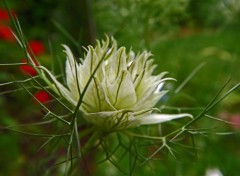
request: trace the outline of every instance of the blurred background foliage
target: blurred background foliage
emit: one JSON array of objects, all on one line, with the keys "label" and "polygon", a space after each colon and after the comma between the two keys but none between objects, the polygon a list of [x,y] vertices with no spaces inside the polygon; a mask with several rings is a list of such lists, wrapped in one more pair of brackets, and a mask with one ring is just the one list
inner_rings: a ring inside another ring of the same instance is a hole
[{"label": "blurred background foliage", "polygon": [[[178,82],[166,84],[166,87],[171,90],[166,98],[164,103],[160,101],[160,106],[179,107],[172,112],[189,107],[196,107],[200,108],[206,106],[228,79],[233,78],[228,88],[239,82],[240,74],[239,68],[240,62],[239,34],[240,26],[240,1],[236,0],[114,0],[107,1],[101,0],[83,0],[69,1],[45,0],[39,1],[27,0],[7,1],[12,13],[16,14],[28,41],[38,41],[31,49],[37,48],[35,54],[40,62],[52,69],[57,75],[62,73],[65,57],[62,51],[61,43],[69,45],[77,57],[83,57],[83,50],[81,46],[85,46],[95,43],[95,39],[103,39],[106,34],[115,37],[119,43],[119,46],[123,45],[136,51],[148,50],[152,52],[158,66],[158,71],[169,71],[169,76],[176,78]],[[208,128],[216,126],[219,132],[229,131],[238,132],[229,136],[219,136],[215,134],[207,136],[196,137],[196,146],[202,148],[198,152],[197,157],[188,157],[183,154],[176,159],[163,153],[159,160],[153,166],[156,175],[204,175],[208,168],[219,168],[224,175],[239,176],[240,154],[239,145],[240,139],[238,126],[221,123],[214,123],[213,121],[201,120],[195,127],[203,127]],[[47,175],[46,167],[51,164],[51,157],[49,153],[37,152],[38,148],[45,140],[2,131],[0,132],[0,175]],[[0,107],[0,122],[1,126],[41,121],[42,117],[41,107],[18,85],[1,86]],[[0,63],[18,63],[23,62],[24,54],[8,30],[8,26],[12,27],[9,19],[4,14],[5,9],[2,4],[0,15]],[[210,113],[214,116],[235,123],[240,123],[240,93],[238,89]],[[0,66],[0,83],[26,78],[30,68],[22,68],[18,66]],[[111,167],[109,163],[104,163],[95,168],[96,175],[122,175],[117,170]],[[133,175],[152,175],[151,169],[144,168],[135,171]],[[51,97],[40,94],[42,102],[46,101],[48,106],[53,109],[55,104],[51,102]],[[190,80],[180,91],[176,92],[183,81],[195,71],[197,71]],[[168,131],[172,128],[170,124],[163,124],[163,129]],[[45,132],[43,128],[37,127],[30,130]],[[201,63],[203,65],[198,71],[196,70]],[[7,94],[5,93],[16,89],[20,89]],[[36,98],[37,90],[32,91]],[[198,111],[188,111],[194,114]],[[171,111],[169,108],[162,111]]]}]

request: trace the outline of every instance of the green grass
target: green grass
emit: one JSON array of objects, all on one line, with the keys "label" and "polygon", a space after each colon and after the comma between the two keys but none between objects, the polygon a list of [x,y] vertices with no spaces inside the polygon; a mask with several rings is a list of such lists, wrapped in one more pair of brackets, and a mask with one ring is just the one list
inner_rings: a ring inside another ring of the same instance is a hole
[{"label": "green grass", "polygon": [[178,82],[173,84],[175,88],[180,85],[185,78],[201,63],[206,63],[204,65],[182,90],[183,93],[188,95],[189,101],[194,105],[206,105],[214,95],[229,78],[232,78],[232,84],[239,82],[240,74],[239,68],[240,62],[240,51],[237,40],[240,38],[240,34],[238,31],[230,30],[221,30],[219,31],[208,31],[194,34],[189,36],[181,37],[175,37],[171,39],[154,44],[152,51],[157,62],[159,71],[169,71],[169,75],[177,79]]}]

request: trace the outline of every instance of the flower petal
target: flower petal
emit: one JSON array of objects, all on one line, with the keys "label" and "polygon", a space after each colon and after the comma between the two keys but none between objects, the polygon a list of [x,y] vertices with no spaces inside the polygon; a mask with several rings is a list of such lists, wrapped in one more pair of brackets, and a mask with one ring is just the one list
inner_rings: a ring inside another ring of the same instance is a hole
[{"label": "flower petal", "polygon": [[111,84],[107,79],[105,80],[104,89],[106,89],[107,95],[111,103],[115,108],[119,110],[122,109],[127,109],[133,106],[137,101],[137,97],[135,91],[134,86],[131,80],[131,77],[128,71],[122,71],[121,77],[113,83]]},{"label": "flower petal", "polygon": [[[66,66],[66,79],[68,87],[71,93],[75,95],[75,100],[78,101],[80,92],[79,92],[77,83],[77,76],[76,76],[79,68],[77,67],[79,67],[75,60],[73,55],[71,51],[68,46],[64,45],[61,45],[64,47],[66,55],[67,55]],[[79,87],[80,89],[80,86]]]},{"label": "flower petal", "polygon": [[154,124],[162,123],[168,121],[175,120],[173,119],[178,119],[184,117],[188,117],[193,118],[191,114],[184,113],[182,114],[153,114],[146,116],[142,116],[137,119],[139,120],[141,125],[145,125]]},{"label": "flower petal", "polygon": [[68,89],[63,86],[54,76],[51,72],[44,67],[42,66],[38,66],[38,68],[43,70],[49,75],[53,82],[56,88],[57,89],[54,89],[55,92],[61,94],[62,96],[63,97],[73,105],[76,106],[77,103],[72,96]]},{"label": "flower petal", "polygon": [[139,124],[138,120],[134,117],[134,114],[130,111],[125,110],[121,110],[119,111],[105,111],[94,113],[87,113],[83,116],[87,121],[100,127],[107,131],[107,130],[116,129],[125,129],[125,128],[138,126]]}]

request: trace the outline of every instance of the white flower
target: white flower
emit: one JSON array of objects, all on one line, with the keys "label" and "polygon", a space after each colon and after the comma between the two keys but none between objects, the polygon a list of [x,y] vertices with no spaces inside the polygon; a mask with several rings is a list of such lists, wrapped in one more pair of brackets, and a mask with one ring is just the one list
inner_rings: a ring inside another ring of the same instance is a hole
[{"label": "white flower", "polygon": [[217,168],[208,168],[205,173],[205,176],[223,176],[223,175],[219,169]]},{"label": "white flower", "polygon": [[[160,123],[174,119],[188,116],[192,116],[188,114],[176,114],[172,115],[164,114],[152,114],[153,108],[160,99],[164,96],[167,91],[161,90],[163,83],[167,80],[174,80],[171,78],[163,78],[167,72],[164,72],[154,76],[153,72],[157,66],[153,64],[153,59],[149,59],[152,54],[145,51],[137,55],[131,50],[128,54],[124,47],[117,48],[117,42],[112,38],[110,42],[108,37],[101,44],[98,40],[96,47],[88,46],[86,50],[86,55],[84,59],[80,59],[82,63],[77,63],[70,49],[66,45],[62,45],[67,56],[66,65],[66,79],[67,83],[66,87],[59,82],[46,68],[42,67],[49,75],[52,79],[57,89],[57,93],[62,96],[74,106],[76,107],[82,94],[83,96],[83,100],[79,109],[83,112],[84,117],[88,122],[96,125],[104,129],[120,129],[139,126],[140,125],[155,124]],[[87,87],[85,92],[82,91]]]}]

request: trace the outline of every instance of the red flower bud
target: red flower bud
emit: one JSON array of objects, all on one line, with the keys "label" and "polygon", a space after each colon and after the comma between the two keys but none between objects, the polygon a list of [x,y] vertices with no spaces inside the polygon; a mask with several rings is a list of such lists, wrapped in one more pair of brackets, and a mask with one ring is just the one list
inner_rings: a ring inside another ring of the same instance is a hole
[{"label": "red flower bud", "polygon": [[[26,65],[22,65],[21,64],[20,69],[23,73],[28,75],[35,76],[37,75],[37,72],[32,66]],[[26,63],[27,64],[27,62],[25,58],[24,60],[23,58],[22,63]]]},{"label": "red flower bud", "polygon": [[8,26],[0,26],[0,39],[2,39],[6,41],[12,42],[16,41],[16,40],[11,30]]},{"label": "red flower bud", "polygon": [[[47,94],[49,93],[44,90],[41,90],[37,92],[34,94],[34,96],[39,102],[44,103],[48,102],[51,98],[49,94]],[[35,103],[37,103],[36,101]]]},{"label": "red flower bud", "polygon": [[3,21],[8,21],[9,19],[8,13],[5,9],[1,9],[0,7],[0,20]]},{"label": "red flower bud", "polygon": [[29,42],[29,47],[31,51],[29,51],[30,54],[31,52],[32,51],[36,56],[40,55],[45,51],[45,47],[44,46],[41,42],[34,40],[33,40]]}]

